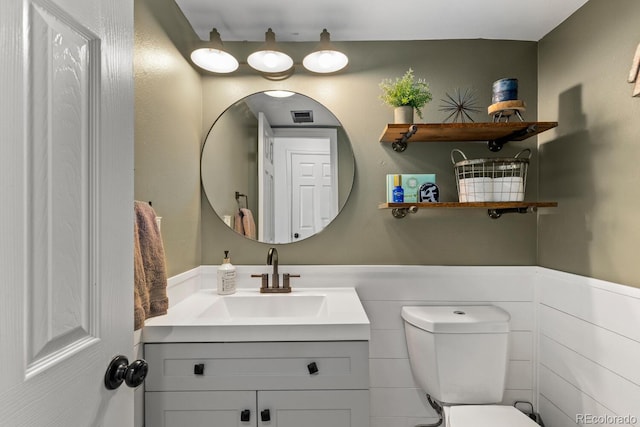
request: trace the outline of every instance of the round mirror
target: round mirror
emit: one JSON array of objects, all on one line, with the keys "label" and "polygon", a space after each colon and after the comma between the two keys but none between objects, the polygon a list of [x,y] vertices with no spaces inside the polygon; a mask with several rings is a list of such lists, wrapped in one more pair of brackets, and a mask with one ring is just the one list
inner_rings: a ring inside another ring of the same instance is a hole
[{"label": "round mirror", "polygon": [[213,124],[204,143],[201,159],[201,172],[204,191],[214,211],[227,225],[246,237],[268,243],[290,243],[310,237],[327,227],[346,203],[353,184],[355,163],[349,139],[340,122],[326,107],[309,97],[291,92],[259,92],[240,100],[227,109]]}]

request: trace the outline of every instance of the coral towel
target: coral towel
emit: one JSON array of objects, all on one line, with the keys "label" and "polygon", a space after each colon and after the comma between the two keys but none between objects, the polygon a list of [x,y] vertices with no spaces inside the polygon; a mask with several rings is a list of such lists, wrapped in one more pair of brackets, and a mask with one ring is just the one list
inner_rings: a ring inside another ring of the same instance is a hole
[{"label": "coral towel", "polygon": [[255,240],[256,238],[256,230],[255,221],[252,213],[250,209],[244,208],[240,208],[236,213],[234,219],[234,230],[238,233]]}]

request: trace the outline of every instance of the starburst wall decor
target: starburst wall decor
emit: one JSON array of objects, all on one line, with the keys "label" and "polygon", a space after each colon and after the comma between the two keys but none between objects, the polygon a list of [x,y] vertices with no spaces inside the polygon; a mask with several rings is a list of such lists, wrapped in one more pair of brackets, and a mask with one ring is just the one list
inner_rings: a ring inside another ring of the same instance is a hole
[{"label": "starburst wall decor", "polygon": [[446,122],[451,119],[453,123],[460,121],[462,124],[468,121],[475,122],[470,115],[470,113],[478,113],[481,111],[478,107],[476,103],[475,91],[472,89],[465,89],[463,93],[460,89],[456,89],[453,96],[446,92],[446,98],[441,100],[444,103],[440,105],[440,110],[450,114],[443,120]]}]

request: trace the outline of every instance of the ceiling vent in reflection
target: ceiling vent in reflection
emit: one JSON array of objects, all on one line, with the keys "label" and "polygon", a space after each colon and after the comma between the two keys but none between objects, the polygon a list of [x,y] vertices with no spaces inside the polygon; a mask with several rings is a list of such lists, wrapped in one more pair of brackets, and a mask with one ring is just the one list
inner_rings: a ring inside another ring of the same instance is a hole
[{"label": "ceiling vent in reflection", "polygon": [[313,111],[311,110],[299,110],[297,111],[291,111],[292,118],[294,123],[313,123]]}]

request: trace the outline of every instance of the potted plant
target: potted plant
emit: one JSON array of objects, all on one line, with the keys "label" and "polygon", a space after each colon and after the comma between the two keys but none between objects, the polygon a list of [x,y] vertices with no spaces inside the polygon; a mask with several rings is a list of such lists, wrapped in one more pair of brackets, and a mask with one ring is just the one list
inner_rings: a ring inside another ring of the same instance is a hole
[{"label": "potted plant", "polygon": [[395,123],[412,123],[414,110],[422,120],[422,107],[432,100],[432,95],[428,83],[423,79],[416,79],[414,75],[413,70],[410,68],[401,78],[391,79],[384,79],[379,85],[382,91],[380,98],[383,102],[395,108],[394,113]]}]

